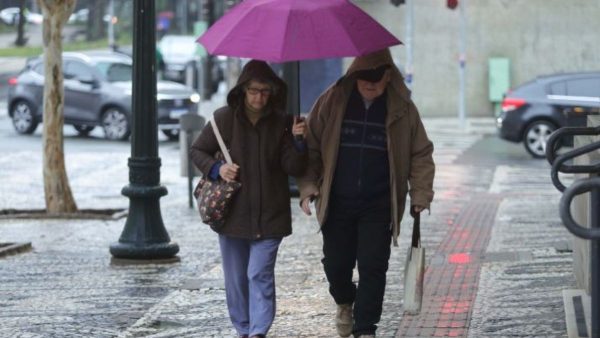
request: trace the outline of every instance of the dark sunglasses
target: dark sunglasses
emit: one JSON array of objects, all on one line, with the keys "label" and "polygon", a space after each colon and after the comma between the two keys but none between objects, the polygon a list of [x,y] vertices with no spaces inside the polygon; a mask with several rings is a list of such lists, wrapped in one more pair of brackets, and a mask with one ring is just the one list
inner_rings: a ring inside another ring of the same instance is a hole
[{"label": "dark sunglasses", "polygon": [[363,70],[361,70],[356,72],[356,78],[362,80],[375,83],[376,82],[380,82],[384,75],[386,70],[391,67],[388,65],[383,65],[373,69]]}]

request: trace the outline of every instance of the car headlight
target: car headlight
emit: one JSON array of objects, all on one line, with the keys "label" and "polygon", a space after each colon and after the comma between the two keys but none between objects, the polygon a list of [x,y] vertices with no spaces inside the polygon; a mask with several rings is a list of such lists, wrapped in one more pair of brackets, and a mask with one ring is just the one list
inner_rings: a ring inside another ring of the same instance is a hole
[{"label": "car headlight", "polygon": [[200,102],[200,95],[196,93],[195,93],[190,96],[190,98],[191,102],[196,103]]}]

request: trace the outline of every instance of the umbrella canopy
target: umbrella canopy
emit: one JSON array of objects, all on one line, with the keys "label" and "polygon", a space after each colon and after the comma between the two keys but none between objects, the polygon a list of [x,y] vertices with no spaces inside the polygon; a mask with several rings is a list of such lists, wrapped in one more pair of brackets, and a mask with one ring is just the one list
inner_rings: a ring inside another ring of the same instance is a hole
[{"label": "umbrella canopy", "polygon": [[249,58],[279,63],[291,61],[326,58],[358,56],[402,43],[366,13],[347,0],[245,0],[227,13],[206,31],[198,40],[210,54]]}]

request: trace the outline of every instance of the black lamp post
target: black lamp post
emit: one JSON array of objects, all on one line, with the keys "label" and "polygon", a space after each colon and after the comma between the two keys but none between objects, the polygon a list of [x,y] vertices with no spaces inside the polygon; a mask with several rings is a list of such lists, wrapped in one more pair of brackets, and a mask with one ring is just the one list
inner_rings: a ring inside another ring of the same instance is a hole
[{"label": "black lamp post", "polygon": [[110,245],[110,252],[115,258],[136,259],[165,259],[174,257],[179,250],[178,244],[172,242],[164,226],[161,214],[159,199],[168,193],[166,188],[160,185],[160,171],[161,161],[158,155],[158,135],[156,100],[155,25],[155,7],[154,0],[134,0],[133,53],[133,102],[131,148],[131,156],[128,161],[129,171],[129,184],[122,189],[122,194],[130,198],[130,208],[124,229],[118,242]]}]

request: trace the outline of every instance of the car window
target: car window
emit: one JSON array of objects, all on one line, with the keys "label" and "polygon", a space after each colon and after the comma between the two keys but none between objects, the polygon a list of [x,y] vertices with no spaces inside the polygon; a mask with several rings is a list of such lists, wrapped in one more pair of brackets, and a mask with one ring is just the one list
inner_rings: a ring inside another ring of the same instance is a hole
[{"label": "car window", "polygon": [[108,82],[132,81],[132,66],[128,64],[124,63],[117,63],[101,62],[96,64],[96,68],[102,73]]},{"label": "car window", "polygon": [[64,71],[64,75],[66,79],[74,79],[88,81],[93,80],[93,75],[91,71],[88,66],[80,62],[74,61],[70,61],[66,63]]},{"label": "car window", "polygon": [[571,96],[590,97],[600,97],[600,78],[584,78],[575,80],[567,81],[567,95]]},{"label": "car window", "polygon": [[38,62],[37,64],[33,65],[31,69],[35,72],[41,75],[44,75],[44,62]]},{"label": "car window", "polygon": [[[31,65],[31,70],[43,76],[45,75],[44,70],[45,69],[43,60],[36,62],[32,67]],[[63,75],[65,72],[66,62],[63,62]]]},{"label": "car window", "polygon": [[160,40],[159,45],[159,49],[162,54],[168,58],[172,55],[179,55],[186,56],[190,58],[193,58],[196,52],[198,46],[196,42],[194,37],[188,36],[165,36]]},{"label": "car window", "polygon": [[566,95],[567,93],[567,89],[566,82],[564,81],[559,81],[551,84],[550,85],[550,94],[555,95]]}]

